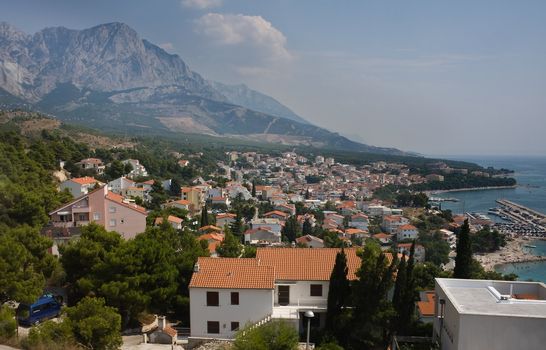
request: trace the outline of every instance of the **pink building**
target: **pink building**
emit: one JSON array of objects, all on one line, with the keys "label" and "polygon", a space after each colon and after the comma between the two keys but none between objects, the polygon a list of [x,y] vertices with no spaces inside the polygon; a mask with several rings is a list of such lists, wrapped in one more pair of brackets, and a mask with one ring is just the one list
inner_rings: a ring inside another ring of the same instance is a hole
[{"label": "pink building", "polygon": [[137,234],[145,231],[147,213],[145,209],[131,202],[119,195],[108,191],[107,187],[104,186],[78,198],[67,204],[49,213],[51,224],[56,227],[63,227],[67,228],[81,226],[94,222],[104,227],[108,231],[117,231],[123,238],[128,239],[134,238]]}]

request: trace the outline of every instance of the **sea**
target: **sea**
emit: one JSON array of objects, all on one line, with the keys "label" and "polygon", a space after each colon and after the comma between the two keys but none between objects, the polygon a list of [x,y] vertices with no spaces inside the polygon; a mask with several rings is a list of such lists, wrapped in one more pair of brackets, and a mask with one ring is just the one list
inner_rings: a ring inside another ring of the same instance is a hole
[{"label": "sea", "polygon": [[[495,200],[500,199],[507,199],[546,214],[546,156],[523,156],[519,157],[509,156],[451,156],[443,158],[473,162],[485,167],[504,168],[514,170],[513,177],[517,179],[518,187],[511,189],[485,190],[473,191],[449,192],[437,195],[439,197],[446,197],[457,198],[459,202],[442,202],[442,209],[451,209],[453,213],[474,212],[485,214],[497,221],[502,219],[487,214],[489,209],[497,206]],[[503,273],[516,273],[519,280],[533,280],[546,282],[546,261],[532,262],[508,264],[497,266],[496,271]],[[546,241],[541,240],[529,241],[529,245],[533,245],[537,248],[528,248],[531,253],[538,255],[546,255]]]}]

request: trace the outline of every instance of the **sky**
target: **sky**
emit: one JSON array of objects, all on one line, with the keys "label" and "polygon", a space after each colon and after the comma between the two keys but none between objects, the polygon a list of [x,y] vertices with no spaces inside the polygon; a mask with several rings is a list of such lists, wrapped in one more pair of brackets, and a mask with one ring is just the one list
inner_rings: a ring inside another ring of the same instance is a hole
[{"label": "sky", "polygon": [[58,26],[81,29],[108,22],[124,22],[134,28],[142,37],[181,57],[193,69],[208,79],[229,83],[244,83],[275,98],[312,123],[372,145],[394,147],[423,154],[546,155],[546,1],[465,0],[451,1],[427,0],[398,1],[286,0],[93,0],[18,0],[0,2],[0,21],[5,21],[30,34],[45,27]]}]

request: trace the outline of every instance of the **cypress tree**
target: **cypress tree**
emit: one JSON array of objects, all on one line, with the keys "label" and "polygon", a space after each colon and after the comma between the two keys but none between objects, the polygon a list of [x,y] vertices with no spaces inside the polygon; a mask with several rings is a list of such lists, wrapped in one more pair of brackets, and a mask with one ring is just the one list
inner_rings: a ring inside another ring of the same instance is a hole
[{"label": "cypress tree", "polygon": [[220,245],[218,246],[217,251],[218,255],[222,257],[236,258],[240,256],[242,252],[242,246],[240,243],[239,239],[234,236],[227,225],[224,228],[224,232],[225,234],[224,239]]},{"label": "cypress tree", "polygon": [[415,239],[412,244],[410,249],[410,253],[406,269],[406,284],[403,291],[402,290],[402,295],[400,307],[401,311],[399,314],[398,325],[398,332],[403,335],[406,334],[411,324],[414,313],[415,304],[415,286],[413,277],[413,273],[415,262]]},{"label": "cypress tree", "polygon": [[395,332],[398,332],[400,327],[400,314],[403,313],[403,302],[404,292],[406,287],[407,281],[407,270],[406,257],[405,253],[404,253],[398,265],[397,269],[397,273],[395,285],[393,295],[393,305],[395,309],[396,313],[395,318],[393,321],[393,327]]},{"label": "cypress tree", "polygon": [[256,185],[254,180],[252,183],[252,189],[251,194],[254,199],[256,196]]},{"label": "cypress tree", "polygon": [[456,278],[467,279],[471,278],[472,252],[471,242],[470,237],[470,230],[468,220],[465,220],[458,237],[456,251],[455,265],[453,277]]},{"label": "cypress tree", "polygon": [[337,253],[334,267],[331,274],[330,279],[327,303],[326,330],[332,332],[337,338],[339,334],[338,329],[336,326],[338,319],[342,312],[342,308],[347,305],[350,293],[350,286],[347,277],[348,271],[347,258],[343,248]]},{"label": "cypress tree", "polygon": [[202,209],[200,223],[200,227],[208,226],[209,224],[208,212],[206,204],[205,205]]},{"label": "cypress tree", "polygon": [[307,219],[306,219],[303,224],[302,230],[302,234],[305,235],[309,235],[313,233],[313,228],[310,221]]}]

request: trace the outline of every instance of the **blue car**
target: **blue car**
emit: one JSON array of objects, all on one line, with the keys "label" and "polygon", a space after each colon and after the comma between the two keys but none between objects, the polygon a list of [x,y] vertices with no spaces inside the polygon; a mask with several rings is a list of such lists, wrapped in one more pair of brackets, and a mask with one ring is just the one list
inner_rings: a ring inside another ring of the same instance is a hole
[{"label": "blue car", "polygon": [[48,294],[47,294],[40,297],[37,301],[30,305],[21,303],[17,309],[17,319],[19,324],[28,326],[37,324],[45,320],[57,317],[61,314],[62,302],[61,298]]}]

